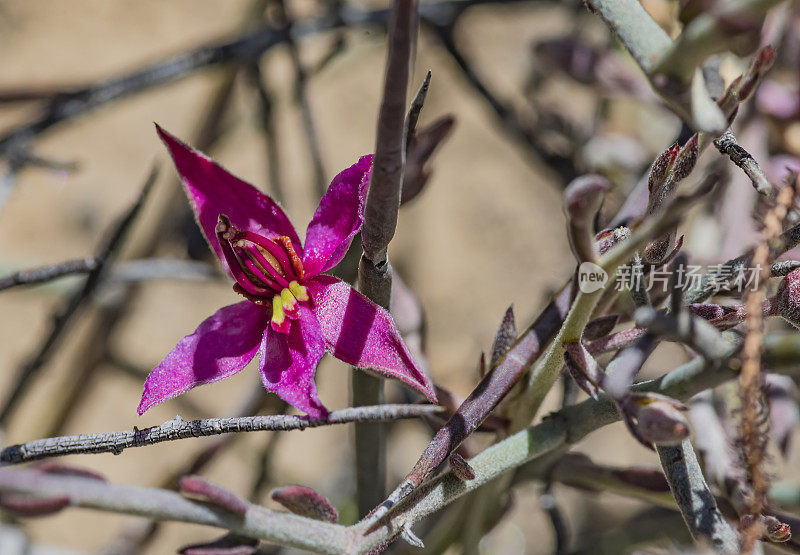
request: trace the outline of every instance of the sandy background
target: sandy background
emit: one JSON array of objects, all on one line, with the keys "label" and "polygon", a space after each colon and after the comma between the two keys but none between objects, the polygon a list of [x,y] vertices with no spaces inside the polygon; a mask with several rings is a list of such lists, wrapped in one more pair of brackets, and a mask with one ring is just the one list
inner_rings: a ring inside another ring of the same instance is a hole
[{"label": "sandy background", "polygon": [[[457,128],[436,157],[433,177],[425,194],[403,209],[390,255],[394,265],[422,300],[427,312],[429,363],[434,380],[458,393],[467,395],[476,381],[476,362],[481,350],[489,350],[494,331],[506,307],[513,302],[520,326],[526,325],[572,269],[559,196],[550,176],[502,133],[489,109],[469,88],[434,40],[422,33],[413,81],[418,84],[427,68],[433,69],[433,85],[421,119],[423,123],[449,112],[457,116]],[[0,270],[8,271],[91,254],[106,227],[133,201],[154,159],[164,162],[157,187],[129,243],[143,236],[175,184],[174,172],[153,129],[152,121],[191,141],[222,70],[212,69],[100,109],[44,135],[35,145],[37,155],[79,162],[79,170],[69,174],[33,168],[24,171],[0,216]],[[116,1],[0,1],[0,88],[78,85],[125,73],[150,62],[209,41],[235,36],[250,2],[237,0]],[[311,80],[309,92],[328,178],[372,149],[384,57],[384,39],[375,29],[349,31],[347,50]],[[83,400],[61,429],[68,433],[106,431],[153,425],[175,416],[228,415],[259,378],[255,364],[230,380],[190,392],[184,397],[202,409],[197,415],[176,402],[168,402],[139,417],[135,414],[142,384],[106,364],[81,387]],[[117,351],[142,368],[151,368],[185,334],[222,305],[239,301],[226,283],[149,282],[111,341]],[[573,24],[569,13],[523,5],[477,9],[463,19],[459,34],[483,74],[503,97],[520,94],[531,61],[529,45],[533,38],[555,34]],[[351,428],[342,427],[286,434],[279,445],[270,482],[276,485],[298,483],[319,489],[352,518]],[[262,67],[275,98],[287,211],[302,233],[314,209],[312,174],[298,110],[292,101],[292,72],[286,50],[279,46],[263,57]],[[64,280],[57,285],[5,292],[0,297],[0,387],[7,384],[21,362],[35,349],[64,290],[78,281]],[[42,374],[3,438],[3,444],[41,437],[52,425],[50,411],[83,364],[77,345],[92,341],[94,309],[84,312]],[[240,79],[226,124],[230,128],[212,155],[235,174],[269,191],[265,151],[253,90]],[[107,455],[73,457],[65,462],[91,468],[120,483],[152,485],[204,446],[200,439],[128,451],[118,457]],[[24,525],[35,540],[84,552],[101,549],[132,519],[77,509]],[[511,517],[482,548],[485,553],[549,553],[553,537],[530,486],[520,491]],[[269,434],[243,437],[208,469],[208,478],[246,496],[256,468],[256,456]],[[656,461],[615,425],[596,433],[582,447],[599,462]],[[410,468],[430,436],[424,424],[413,422],[397,426],[390,447],[390,485]],[[322,399],[330,409],[348,406],[349,371],[343,363],[326,357],[316,376]],[[617,515],[637,505],[609,496],[587,498],[557,487],[558,498],[566,501],[572,526],[602,513],[599,503],[610,503]],[[218,537],[217,530],[169,523],[145,553],[170,553],[183,544]],[[10,127],[36,113],[29,105],[0,106],[0,128]],[[330,36],[316,36],[302,42],[305,61],[311,64],[327,46]],[[158,255],[186,256],[181,246],[165,240]],[[655,148],[672,138],[669,124],[653,138]],[[673,364],[681,354],[669,351]],[[310,6],[292,3],[299,12]]]}]

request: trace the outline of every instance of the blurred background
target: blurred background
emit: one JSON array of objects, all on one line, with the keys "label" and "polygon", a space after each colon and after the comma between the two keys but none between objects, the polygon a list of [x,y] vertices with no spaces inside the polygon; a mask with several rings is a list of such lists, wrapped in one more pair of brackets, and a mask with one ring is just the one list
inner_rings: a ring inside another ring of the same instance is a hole
[{"label": "blurred background", "polygon": [[[193,49],[234,40],[267,22],[277,26],[295,22],[296,50],[284,43],[269,48],[256,61],[241,59],[202,68],[170,82],[98,106],[17,144],[3,146],[6,156],[0,195],[0,274],[91,255],[101,248],[110,228],[135,200],[154,162],[161,166],[157,182],[106,279],[72,319],[3,427],[3,445],[59,434],[110,431],[157,425],[179,413],[183,419],[233,415],[244,406],[267,413],[283,409],[261,386],[255,364],[231,379],[195,390],[137,417],[136,410],[144,377],[180,339],[221,306],[240,300],[216,269],[192,223],[173,168],[154,130],[153,121],[209,154],[237,176],[278,197],[301,234],[316,207],[319,176],[326,181],[373,148],[385,53],[385,31],[381,23],[311,31],[301,26],[338,8],[307,0],[287,1],[286,5],[248,0],[0,1],[0,94],[0,135],[37,119],[53,93],[75,90],[123,76]],[[678,120],[652,102],[645,82],[614,44],[603,24],[578,4],[512,1],[472,6],[455,20],[445,9],[435,13],[455,27],[421,26],[413,76],[414,91],[430,68],[433,78],[420,121],[422,127],[449,113],[456,124],[429,161],[430,177],[423,191],[403,207],[390,255],[394,268],[418,297],[425,312],[424,346],[430,373],[437,384],[465,397],[477,383],[479,354],[489,349],[504,310],[513,304],[520,330],[527,326],[574,269],[561,208],[561,191],[571,174],[592,169],[613,177],[617,186],[605,209],[612,215],[629,188],[681,129]],[[202,471],[210,480],[276,509],[268,494],[270,488],[294,483],[313,487],[334,501],[346,523],[355,521],[352,428],[344,426],[282,434],[259,433],[234,438]],[[59,546],[48,553],[169,553],[186,544],[215,539],[219,531],[174,522],[155,528],[133,518],[72,509],[47,518],[24,521],[23,529],[35,545]],[[85,278],[71,277],[40,286],[0,292],[0,388],[5,398],[20,369],[38,353],[55,314]],[[114,482],[165,487],[216,439],[204,437],[126,451],[121,455],[73,456],[64,462],[96,470]],[[599,536],[611,537],[645,506],[610,494],[594,495],[555,485],[553,492],[566,516],[574,550],[603,551]],[[556,545],[550,521],[539,505],[540,486],[530,484],[517,489],[509,517],[479,544],[480,553],[552,553]],[[614,424],[595,433],[578,448],[599,463],[657,465],[657,459]],[[393,424],[389,441],[389,486],[393,488],[414,463],[432,435],[424,421]],[[316,374],[321,398],[329,409],[348,407],[349,367],[327,356]],[[563,37],[578,37],[613,59],[598,81],[597,60],[582,50],[564,57]],[[152,258],[193,261],[192,266],[169,266],[157,276],[142,280],[129,261]],[[676,512],[657,513],[648,521],[679,538],[686,536]],[[680,349],[663,348],[649,371],[660,373],[684,360]],[[672,4],[648,1],[645,6],[661,21],[668,22]],[[354,14],[386,9],[386,2],[347,4]],[[403,392],[391,383],[388,399],[403,400]],[[491,99],[476,88],[474,78],[486,86]],[[0,546],[20,538],[9,531]],[[451,30],[457,52],[445,44]],[[297,63],[302,69],[299,97]]]}]

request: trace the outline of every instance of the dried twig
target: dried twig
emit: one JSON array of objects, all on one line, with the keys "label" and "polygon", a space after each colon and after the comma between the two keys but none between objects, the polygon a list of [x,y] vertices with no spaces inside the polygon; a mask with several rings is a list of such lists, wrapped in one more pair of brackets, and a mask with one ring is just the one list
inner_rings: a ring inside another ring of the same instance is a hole
[{"label": "dried twig", "polygon": [[748,480],[752,487],[752,493],[749,503],[750,524],[745,527],[743,534],[742,551],[748,554],[763,533],[759,518],[763,508],[768,485],[768,479],[762,467],[765,454],[765,429],[769,424],[761,370],[761,353],[763,346],[763,318],[761,308],[765,298],[766,283],[770,276],[771,253],[774,247],[773,243],[780,240],[783,220],[794,199],[796,187],[800,186],[800,178],[795,177],[795,183],[785,186],[778,194],[776,205],[765,217],[763,239],[756,247],[749,264],[758,270],[758,287],[745,291],[745,302],[747,310],[746,331],[742,356],[742,367],[739,377],[739,393],[742,403],[742,412],[739,427],[739,439]]},{"label": "dried twig", "polygon": [[771,196],[775,195],[775,189],[769,181],[753,156],[737,143],[736,138],[729,129],[724,134],[714,140],[714,144],[721,153],[726,155],[740,168],[741,168],[750,180],[756,190],[762,195]]}]

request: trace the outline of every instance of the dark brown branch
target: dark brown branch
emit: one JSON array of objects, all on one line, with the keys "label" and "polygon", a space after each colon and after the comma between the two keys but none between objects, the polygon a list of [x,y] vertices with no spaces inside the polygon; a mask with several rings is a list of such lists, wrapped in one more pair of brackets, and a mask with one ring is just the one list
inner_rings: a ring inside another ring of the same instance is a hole
[{"label": "dark brown branch", "polygon": [[295,74],[294,96],[301,112],[302,121],[313,169],[317,196],[321,198],[325,192],[327,187],[326,173],[323,164],[316,127],[313,117],[310,104],[307,85],[308,79],[308,73],[304,67],[300,55],[300,51],[297,43],[292,36],[292,31],[294,23],[288,12],[284,0],[276,0],[282,25],[285,29],[287,38],[286,43]]},{"label": "dark brown branch", "polygon": [[[57,124],[83,115],[101,106],[186,77],[197,71],[213,66],[233,62],[248,62],[256,59],[272,47],[285,41],[287,37],[285,30],[264,27],[227,42],[207,44],[184,53],[169,57],[155,64],[117,78],[109,79],[83,87],[69,90],[48,92],[46,98],[52,97],[40,117],[31,122],[16,128],[0,137],[0,155],[5,155],[12,149],[25,144]],[[345,26],[360,26],[385,25],[390,18],[390,10],[385,9],[369,11],[344,5],[335,17],[328,16],[295,25],[291,34],[295,39]],[[527,2],[536,0],[449,0],[425,5],[421,9],[425,17],[432,20],[450,20],[469,7],[483,4]],[[5,94],[0,90],[0,98]]]},{"label": "dark brown branch", "polygon": [[266,154],[269,178],[270,192],[274,199],[281,203],[285,202],[285,194],[281,180],[280,155],[278,148],[278,142],[277,129],[275,124],[273,100],[264,82],[264,77],[257,62],[255,62],[249,66],[249,77],[257,93],[260,122],[266,141]]}]

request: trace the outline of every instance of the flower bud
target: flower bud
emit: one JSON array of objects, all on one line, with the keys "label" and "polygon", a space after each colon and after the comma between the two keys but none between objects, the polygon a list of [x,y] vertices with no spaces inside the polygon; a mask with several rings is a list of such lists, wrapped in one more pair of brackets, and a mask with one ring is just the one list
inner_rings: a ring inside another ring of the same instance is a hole
[{"label": "flower bud", "polygon": [[677,445],[690,435],[688,423],[684,413],[688,408],[678,401],[666,396],[650,393],[648,394],[628,394],[619,404],[626,424],[635,438],[649,448],[651,444],[665,446]]},{"label": "flower bud", "polygon": [[790,525],[782,522],[778,519],[769,515],[761,515],[760,519],[764,527],[765,532],[764,536],[768,541],[781,543],[789,541],[792,537],[792,534]]},{"label": "flower bud", "polygon": [[796,269],[785,276],[781,282],[776,295],[778,310],[778,314],[795,327],[800,328],[800,269]]},{"label": "flower bud", "polygon": [[655,401],[641,407],[636,416],[637,422],[637,428],[642,437],[654,444],[666,446],[678,444],[689,436],[689,429],[687,420],[683,413],[686,408],[680,409],[671,403],[660,401]]}]

